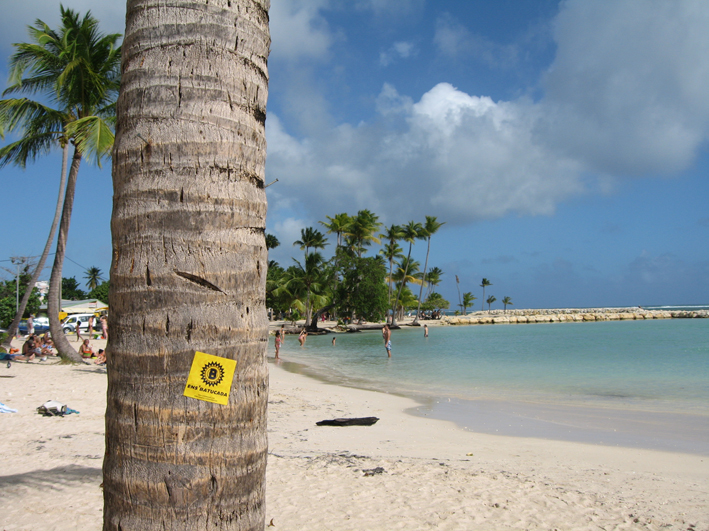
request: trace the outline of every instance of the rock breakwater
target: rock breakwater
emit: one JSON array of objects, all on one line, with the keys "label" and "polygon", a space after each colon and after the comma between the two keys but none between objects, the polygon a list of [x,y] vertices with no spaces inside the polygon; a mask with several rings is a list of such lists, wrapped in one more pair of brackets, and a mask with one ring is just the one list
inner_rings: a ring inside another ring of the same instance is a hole
[{"label": "rock breakwater", "polygon": [[597,308],[575,309],[543,309],[479,311],[467,315],[451,316],[446,316],[441,319],[441,325],[516,324],[543,323],[581,322],[627,320],[669,319],[678,318],[709,318],[709,310],[687,311],[675,311],[647,310],[637,307],[627,308]]}]

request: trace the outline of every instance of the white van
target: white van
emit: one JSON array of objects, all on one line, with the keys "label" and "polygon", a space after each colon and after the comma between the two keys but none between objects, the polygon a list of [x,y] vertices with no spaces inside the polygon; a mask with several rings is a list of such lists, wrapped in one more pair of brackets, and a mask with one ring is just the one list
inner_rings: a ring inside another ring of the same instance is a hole
[{"label": "white van", "polygon": [[84,314],[73,314],[66,317],[62,324],[62,329],[65,334],[74,333],[78,323],[80,332],[87,332],[89,324],[88,322],[90,317],[94,318],[93,324],[95,330],[98,326],[100,330],[100,325],[99,318],[89,312]]}]

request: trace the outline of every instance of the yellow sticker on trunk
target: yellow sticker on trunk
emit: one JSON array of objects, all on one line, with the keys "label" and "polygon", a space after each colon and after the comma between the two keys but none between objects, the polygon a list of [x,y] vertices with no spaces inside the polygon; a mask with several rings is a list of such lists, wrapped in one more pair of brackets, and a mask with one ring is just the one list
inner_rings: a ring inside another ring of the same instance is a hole
[{"label": "yellow sticker on trunk", "polygon": [[232,360],[196,351],[184,392],[184,396],[215,403],[227,405],[237,361]]}]

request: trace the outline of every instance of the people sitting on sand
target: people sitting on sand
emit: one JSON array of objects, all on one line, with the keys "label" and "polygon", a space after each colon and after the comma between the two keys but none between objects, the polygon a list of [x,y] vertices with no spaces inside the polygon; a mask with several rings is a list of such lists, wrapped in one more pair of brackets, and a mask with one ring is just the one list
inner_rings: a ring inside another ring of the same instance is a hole
[{"label": "people sitting on sand", "polygon": [[298,339],[301,346],[304,346],[305,343],[307,338],[307,331],[303,328],[299,335]]},{"label": "people sitting on sand", "polygon": [[106,363],[106,357],[105,350],[103,349],[99,349],[95,360],[94,363],[98,365],[105,365]]},{"label": "people sitting on sand", "polygon": [[37,343],[37,338],[32,333],[25,342],[22,349],[22,355],[27,362],[34,360],[36,356],[41,356],[41,349]]},{"label": "people sitting on sand", "polygon": [[97,357],[89,343],[89,339],[84,339],[83,342],[79,348],[79,353],[84,360],[89,360]]},{"label": "people sitting on sand", "polygon": [[54,345],[52,340],[49,336],[45,334],[42,339],[41,347],[41,352],[43,356],[51,356],[58,355],[54,349]]}]

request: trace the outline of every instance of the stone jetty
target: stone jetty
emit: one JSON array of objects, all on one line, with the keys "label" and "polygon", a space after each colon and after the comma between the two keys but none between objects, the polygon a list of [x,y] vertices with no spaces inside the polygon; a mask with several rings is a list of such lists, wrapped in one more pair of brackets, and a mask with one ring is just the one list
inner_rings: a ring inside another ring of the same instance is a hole
[{"label": "stone jetty", "polygon": [[441,325],[515,324],[581,322],[625,320],[667,319],[680,318],[709,318],[709,310],[687,311],[675,311],[647,310],[637,307],[627,308],[595,308],[573,309],[526,309],[479,311],[467,315],[451,316],[446,316],[441,319]]}]

